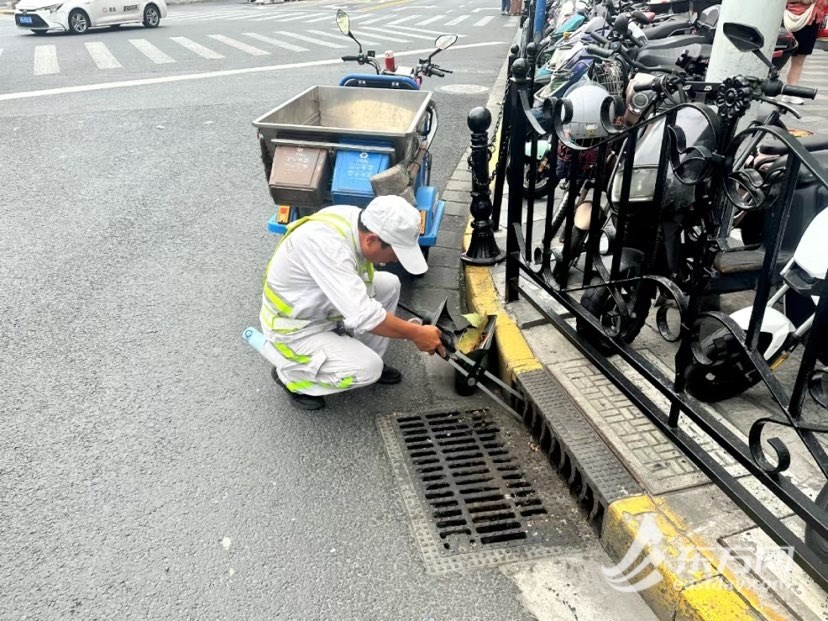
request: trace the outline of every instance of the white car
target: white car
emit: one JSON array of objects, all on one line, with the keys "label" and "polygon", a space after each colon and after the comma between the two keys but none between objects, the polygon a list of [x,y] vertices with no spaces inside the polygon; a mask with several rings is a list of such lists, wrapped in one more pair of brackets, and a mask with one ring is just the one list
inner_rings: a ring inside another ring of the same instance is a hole
[{"label": "white car", "polygon": [[43,34],[51,30],[67,31],[76,34],[83,34],[93,27],[108,26],[116,27],[128,23],[141,23],[148,28],[158,27],[161,19],[167,16],[167,8],[165,0],[68,0],[64,3],[57,0],[20,0],[14,9],[15,24],[20,28],[30,30],[36,34]]}]

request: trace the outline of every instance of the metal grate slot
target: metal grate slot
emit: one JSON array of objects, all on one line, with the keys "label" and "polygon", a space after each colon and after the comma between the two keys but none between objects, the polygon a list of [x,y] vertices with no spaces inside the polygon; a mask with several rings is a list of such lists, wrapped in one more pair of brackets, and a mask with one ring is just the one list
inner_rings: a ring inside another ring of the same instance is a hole
[{"label": "metal grate slot", "polygon": [[380,427],[392,458],[400,460],[394,472],[409,477],[407,507],[418,506],[416,534],[421,547],[431,545],[426,557],[440,557],[448,563],[467,562],[478,568],[480,561],[460,559],[486,558],[500,562],[547,554],[560,538],[574,538],[572,520],[562,522],[544,506],[544,501],[526,474],[532,462],[535,474],[549,465],[534,453],[529,436],[513,420],[503,417],[503,424],[495,423],[486,410],[467,412],[435,412],[413,415],[382,417]]}]

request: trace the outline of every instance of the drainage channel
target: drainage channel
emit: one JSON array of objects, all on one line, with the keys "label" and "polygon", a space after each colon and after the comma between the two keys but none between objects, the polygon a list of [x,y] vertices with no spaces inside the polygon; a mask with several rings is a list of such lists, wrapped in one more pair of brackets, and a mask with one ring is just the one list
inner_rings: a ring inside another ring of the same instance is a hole
[{"label": "drainage channel", "polygon": [[378,423],[428,571],[438,573],[471,567],[487,566],[554,555],[563,549],[577,548],[584,537],[595,536],[567,490],[527,432],[509,416],[484,410],[399,413],[378,417]]}]

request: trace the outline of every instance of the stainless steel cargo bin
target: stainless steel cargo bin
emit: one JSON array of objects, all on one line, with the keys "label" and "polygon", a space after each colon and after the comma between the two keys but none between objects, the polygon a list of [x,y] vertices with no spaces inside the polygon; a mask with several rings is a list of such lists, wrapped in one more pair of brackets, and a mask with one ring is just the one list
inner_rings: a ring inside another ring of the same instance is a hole
[{"label": "stainless steel cargo bin", "polygon": [[314,86],[268,112],[252,122],[266,141],[271,157],[276,145],[272,140],[287,141],[300,146],[336,148],[337,143],[347,145],[349,140],[373,140],[392,143],[394,152],[391,164],[411,158],[419,146],[419,136],[426,121],[426,112],[431,102],[431,92],[370,88],[327,86]]}]

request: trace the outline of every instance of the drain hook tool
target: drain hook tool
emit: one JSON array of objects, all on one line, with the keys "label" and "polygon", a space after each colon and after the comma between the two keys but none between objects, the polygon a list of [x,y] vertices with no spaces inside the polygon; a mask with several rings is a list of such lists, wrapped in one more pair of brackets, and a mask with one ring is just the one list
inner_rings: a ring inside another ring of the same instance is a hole
[{"label": "drain hook tool", "polygon": [[398,302],[398,307],[422,321],[424,325],[434,325],[440,330],[442,342],[446,350],[444,358],[464,380],[465,384],[470,388],[478,387],[495,402],[519,421],[523,422],[523,416],[496,394],[488,384],[493,384],[504,393],[515,399],[522,406],[526,403],[523,395],[505,383],[486,369],[483,364],[493,340],[496,319],[496,315],[488,316],[486,326],[483,330],[478,348],[466,354],[458,349],[458,344],[463,335],[475,326],[464,320],[464,325],[458,325],[447,310],[447,297],[441,303],[435,311],[430,313],[418,311]]}]

